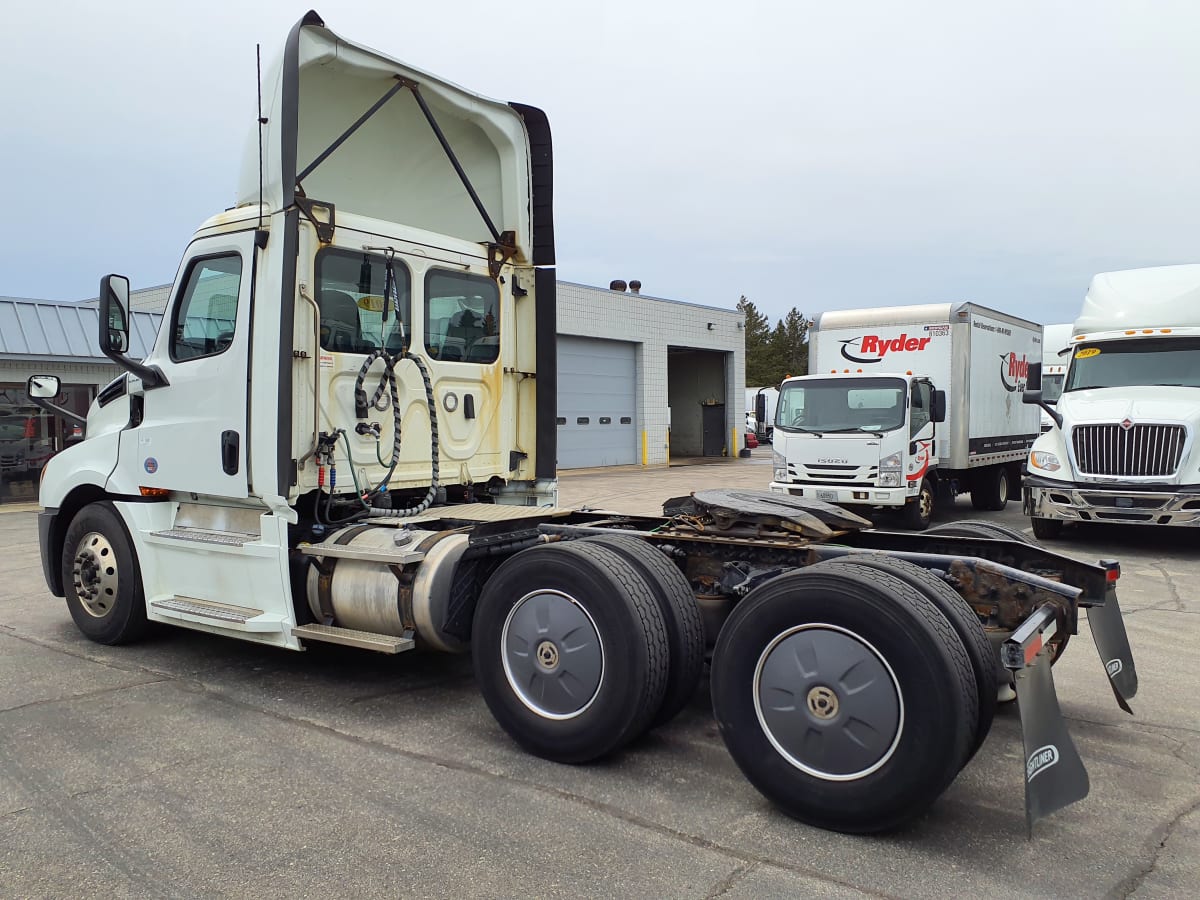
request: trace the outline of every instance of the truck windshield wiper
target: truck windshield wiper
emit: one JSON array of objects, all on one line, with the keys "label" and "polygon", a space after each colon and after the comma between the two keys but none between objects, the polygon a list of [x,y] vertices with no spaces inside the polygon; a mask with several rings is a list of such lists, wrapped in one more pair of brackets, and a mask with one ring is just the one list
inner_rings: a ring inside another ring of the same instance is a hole
[{"label": "truck windshield wiper", "polygon": [[881,429],[868,429],[861,426],[846,426],[848,427],[833,429],[827,429],[822,432],[828,434],[847,433],[860,432],[873,435],[877,435],[889,429],[879,428]]}]

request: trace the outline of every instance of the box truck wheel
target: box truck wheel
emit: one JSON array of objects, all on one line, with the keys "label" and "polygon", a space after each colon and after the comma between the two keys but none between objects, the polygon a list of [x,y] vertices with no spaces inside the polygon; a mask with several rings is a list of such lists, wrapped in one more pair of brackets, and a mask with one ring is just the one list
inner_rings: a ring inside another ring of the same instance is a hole
[{"label": "box truck wheel", "polygon": [[91,640],[105,644],[119,644],[135,641],[146,632],[147,620],[143,588],[136,556],[124,525],[114,507],[106,502],[96,502],[82,508],[72,520],[65,537],[61,562],[63,583],[69,610],[79,630]]},{"label": "box truck wheel", "polygon": [[497,722],[526,750],[544,758],[567,763],[583,763],[614,751],[643,732],[661,707],[667,683],[669,656],[666,628],[649,584],[625,558],[608,548],[579,541],[531,547],[507,559],[484,584],[474,616],[471,646],[476,677],[485,700]]},{"label": "box truck wheel", "polygon": [[[960,594],[932,572],[910,562],[881,554],[857,553],[819,563],[818,566],[857,566],[859,570],[875,570],[887,572],[919,591],[938,608],[960,639],[972,666],[977,692],[977,725],[968,761],[983,743],[993,722],[997,699],[998,677],[996,654],[975,611]],[[929,532],[942,531],[941,526]]]},{"label": "box truck wheel", "polygon": [[935,496],[933,487],[928,478],[924,478],[921,484],[920,490],[917,496],[908,500],[904,506],[902,516],[905,526],[913,530],[923,530],[929,526],[935,505]]},{"label": "box truck wheel", "polygon": [[740,769],[760,791],[790,815],[815,826],[856,834],[889,830],[920,814],[956,776],[974,744],[976,684],[963,644],[944,616],[922,592],[888,573],[846,566],[814,567],[782,575],[755,588],[734,609],[721,632],[714,653],[711,678],[713,707],[724,741]]},{"label": "box truck wheel", "polygon": [[1000,511],[1005,508],[1009,498],[1010,480],[1009,469],[1001,464],[977,470],[972,474],[971,489],[971,498],[973,507],[978,510]]},{"label": "box truck wheel", "polygon": [[614,551],[635,567],[651,588],[664,620],[669,652],[669,669],[663,702],[649,726],[654,727],[668,722],[685,707],[694,694],[702,674],[706,647],[704,626],[694,593],[682,572],[659,550],[639,538],[615,534],[584,538],[581,543],[598,545]]}]

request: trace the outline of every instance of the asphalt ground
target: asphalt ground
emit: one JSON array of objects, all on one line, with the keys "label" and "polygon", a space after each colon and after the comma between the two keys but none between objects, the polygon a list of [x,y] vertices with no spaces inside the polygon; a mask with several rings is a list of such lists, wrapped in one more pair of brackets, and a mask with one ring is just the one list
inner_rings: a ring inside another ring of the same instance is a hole
[{"label": "asphalt ground", "polygon": [[[726,752],[711,716],[706,683],[679,717],[606,762],[577,768],[549,763],[523,754],[494,723],[475,687],[469,658],[413,653],[390,657],[329,646],[293,653],[178,629],[163,629],[138,645],[112,648],[90,643],[77,632],[62,601],[45,591],[38,554],[34,512],[0,512],[8,568],[0,588],[0,896],[577,897],[1195,897],[1200,883],[1200,609],[1189,587],[1200,576],[1195,533],[1104,526],[1047,545],[1086,558],[1116,556],[1124,562],[1120,593],[1142,684],[1131,718],[1116,707],[1089,634],[1080,633],[1054,670],[1061,705],[1092,779],[1089,798],[1038,823],[1027,841],[1022,802],[1023,754],[1016,708],[1003,706],[985,746],[928,813],[898,834],[854,838],[807,827],[775,811],[741,775]],[[769,479],[769,447],[749,459],[666,469],[563,473],[560,502],[634,512],[655,512],[663,499],[707,487],[764,487]],[[987,518],[1024,528],[1018,505],[981,516],[962,500],[939,518]]]}]

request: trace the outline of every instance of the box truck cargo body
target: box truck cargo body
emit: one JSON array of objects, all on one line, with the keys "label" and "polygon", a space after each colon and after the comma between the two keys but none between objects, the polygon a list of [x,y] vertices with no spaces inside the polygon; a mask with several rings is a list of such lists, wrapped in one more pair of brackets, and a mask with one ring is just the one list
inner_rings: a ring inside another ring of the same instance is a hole
[{"label": "box truck cargo body", "polygon": [[1153,525],[1200,526],[1200,458],[1195,439],[1200,426],[1200,265],[1181,265],[1104,273],[1094,277],[1075,325],[1062,395],[1054,402],[1045,374],[1027,399],[1031,403],[1041,402],[1052,423],[1031,449],[1023,506],[1038,537],[1055,537],[1065,524],[1104,522]]},{"label": "box truck cargo body", "polygon": [[1036,323],[970,303],[942,304],[827,312],[818,316],[810,330],[810,375],[783,382],[775,425],[775,463],[771,491],[850,505],[902,508],[911,527],[927,525],[937,496],[945,499],[969,490],[977,508],[1003,509],[1029,447],[1038,433],[1038,418],[1020,398],[1026,387],[1030,364],[1042,359],[1042,328]]}]

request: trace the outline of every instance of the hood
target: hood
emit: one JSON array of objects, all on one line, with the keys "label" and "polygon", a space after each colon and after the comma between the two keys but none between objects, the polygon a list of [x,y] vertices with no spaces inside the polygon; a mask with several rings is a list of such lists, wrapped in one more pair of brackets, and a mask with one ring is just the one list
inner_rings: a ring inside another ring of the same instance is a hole
[{"label": "hood", "polygon": [[1128,417],[1135,423],[1181,423],[1200,424],[1200,389],[1192,387],[1154,386],[1128,387],[1093,389],[1065,392],[1057,403],[1057,410],[1073,424],[1110,422],[1118,423]]}]

